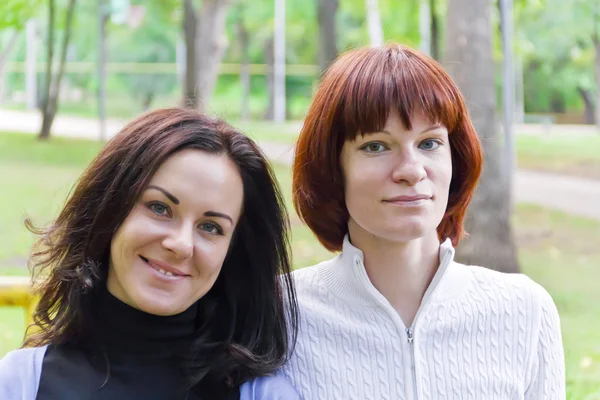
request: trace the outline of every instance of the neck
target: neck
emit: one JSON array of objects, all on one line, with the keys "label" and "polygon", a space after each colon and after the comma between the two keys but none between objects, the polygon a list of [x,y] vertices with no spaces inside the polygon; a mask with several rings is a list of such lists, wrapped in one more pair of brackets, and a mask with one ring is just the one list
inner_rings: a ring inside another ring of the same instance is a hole
[{"label": "neck", "polygon": [[439,266],[439,250],[440,244],[436,233],[417,239],[405,242],[396,242],[386,241],[362,231],[354,232],[350,226],[349,232],[352,244],[363,252],[365,269],[372,284],[388,301],[400,315],[406,326],[411,326],[424,295],[432,280]]}]

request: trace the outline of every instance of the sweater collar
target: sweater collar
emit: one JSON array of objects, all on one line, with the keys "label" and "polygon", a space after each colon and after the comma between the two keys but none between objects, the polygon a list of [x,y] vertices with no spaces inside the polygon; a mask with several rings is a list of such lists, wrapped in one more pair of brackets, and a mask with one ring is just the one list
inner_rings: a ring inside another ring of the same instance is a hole
[{"label": "sweater collar", "polygon": [[[364,256],[362,251],[351,244],[347,234],[344,239],[342,253],[335,258],[333,263],[329,263],[322,271],[322,277],[326,282],[327,287],[338,297],[351,303],[370,306],[381,304],[390,307],[389,302],[373,285],[368,276],[364,264]],[[424,296],[422,304],[434,302],[444,302],[454,299],[468,284],[470,274],[467,269],[459,267],[462,266],[454,262],[455,249],[453,247],[450,239],[446,239],[440,246],[439,253],[440,264]]]},{"label": "sweater collar", "polygon": [[152,357],[162,357],[177,353],[190,345],[193,339],[197,324],[198,304],[196,303],[180,314],[169,316],[160,316],[149,314],[131,307],[115,297],[104,288],[98,295],[94,311],[94,315],[100,341],[110,351],[121,353],[130,353],[152,355]]}]

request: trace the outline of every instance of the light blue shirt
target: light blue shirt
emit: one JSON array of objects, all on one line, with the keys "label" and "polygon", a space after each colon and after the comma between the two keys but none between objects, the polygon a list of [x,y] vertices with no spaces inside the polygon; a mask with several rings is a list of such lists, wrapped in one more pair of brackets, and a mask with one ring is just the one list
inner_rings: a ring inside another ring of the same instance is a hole
[{"label": "light blue shirt", "polygon": [[[0,400],[35,400],[42,371],[42,364],[47,346],[28,348],[16,350],[9,353],[0,361]],[[278,374],[273,376],[269,376],[252,379],[240,387],[240,400],[300,400],[299,395],[283,375]]]}]

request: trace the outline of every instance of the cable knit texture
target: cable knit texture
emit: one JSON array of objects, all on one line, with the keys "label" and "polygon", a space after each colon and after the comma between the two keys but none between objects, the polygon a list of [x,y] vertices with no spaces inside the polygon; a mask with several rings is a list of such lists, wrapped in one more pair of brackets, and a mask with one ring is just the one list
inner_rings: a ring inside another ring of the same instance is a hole
[{"label": "cable knit texture", "polygon": [[344,399],[376,400],[431,399],[565,399],[564,357],[558,312],[551,297],[541,286],[522,274],[506,274],[479,267],[460,264],[453,261],[454,251],[449,240],[440,246],[440,265],[425,295],[412,327],[412,340],[399,315],[371,283],[364,268],[362,252],[351,245],[346,237],[342,254],[329,261],[294,272],[301,312],[300,331],[296,349],[284,371],[305,400]]}]

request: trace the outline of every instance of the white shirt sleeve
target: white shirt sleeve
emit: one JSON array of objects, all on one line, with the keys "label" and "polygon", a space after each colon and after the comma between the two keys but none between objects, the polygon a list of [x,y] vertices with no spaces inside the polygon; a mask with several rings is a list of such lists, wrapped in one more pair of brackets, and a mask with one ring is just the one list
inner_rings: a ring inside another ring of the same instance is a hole
[{"label": "white shirt sleeve", "polygon": [[532,378],[525,393],[525,399],[530,400],[562,400],[566,398],[565,377],[565,364],[559,315],[556,307],[550,295],[540,285],[541,320],[538,340],[537,353],[534,357],[532,365],[533,370],[531,374]]}]

